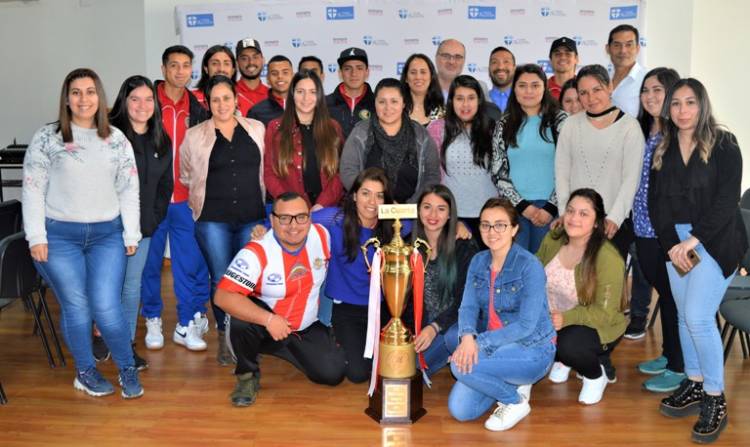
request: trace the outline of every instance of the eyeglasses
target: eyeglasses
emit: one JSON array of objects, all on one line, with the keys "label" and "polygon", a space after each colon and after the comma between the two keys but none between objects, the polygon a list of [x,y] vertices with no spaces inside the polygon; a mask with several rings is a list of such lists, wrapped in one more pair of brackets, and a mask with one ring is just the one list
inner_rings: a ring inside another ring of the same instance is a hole
[{"label": "eyeglasses", "polygon": [[464,60],[464,55],[458,54],[443,53],[439,53],[438,56],[443,59],[449,60],[450,61],[452,60],[458,62]]},{"label": "eyeglasses", "polygon": [[282,225],[290,225],[294,220],[299,224],[306,224],[311,216],[307,213],[303,213],[295,215],[281,214],[277,214],[274,212],[270,213],[277,218]]},{"label": "eyeglasses", "polygon": [[502,234],[507,230],[510,225],[506,223],[500,223],[490,224],[485,222],[481,222],[479,226],[480,231],[485,233],[490,231],[490,229],[494,229],[498,233]]}]

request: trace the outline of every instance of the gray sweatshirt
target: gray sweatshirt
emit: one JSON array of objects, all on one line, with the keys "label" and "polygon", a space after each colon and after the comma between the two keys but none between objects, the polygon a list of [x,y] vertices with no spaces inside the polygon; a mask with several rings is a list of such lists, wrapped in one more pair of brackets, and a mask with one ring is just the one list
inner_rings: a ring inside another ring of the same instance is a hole
[{"label": "gray sweatshirt", "polygon": [[141,238],[140,227],[139,188],[138,174],[131,145],[122,132],[112,126],[110,136],[103,141],[97,134],[97,129],[85,129],[72,124],[73,142],[64,144],[61,134],[56,131],[57,124],[49,124],[37,131],[33,138],[24,157],[22,203],[26,238],[31,246],[47,243],[45,218],[68,222],[85,223],[106,222],[121,216],[124,229],[123,238],[125,246],[136,246]]}]

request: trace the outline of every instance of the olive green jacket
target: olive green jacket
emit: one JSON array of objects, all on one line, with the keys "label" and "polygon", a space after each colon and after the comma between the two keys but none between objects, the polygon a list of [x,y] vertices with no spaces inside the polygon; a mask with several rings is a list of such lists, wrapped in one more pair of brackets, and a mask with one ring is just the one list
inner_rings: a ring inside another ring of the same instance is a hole
[{"label": "olive green jacket", "polygon": [[[624,276],[625,270],[624,261],[615,247],[607,241],[599,251],[596,262],[597,282],[594,302],[587,306],[581,304],[563,313],[563,327],[574,325],[581,325],[590,327],[596,330],[602,343],[607,344],[614,341],[624,334],[627,323],[624,315],[620,307],[624,284]],[[553,235],[559,235],[562,230],[553,230],[546,235],[536,255],[545,266],[556,256],[563,244],[563,238],[553,239]],[[580,296],[583,288],[582,267],[580,262],[575,268],[575,283]]]}]

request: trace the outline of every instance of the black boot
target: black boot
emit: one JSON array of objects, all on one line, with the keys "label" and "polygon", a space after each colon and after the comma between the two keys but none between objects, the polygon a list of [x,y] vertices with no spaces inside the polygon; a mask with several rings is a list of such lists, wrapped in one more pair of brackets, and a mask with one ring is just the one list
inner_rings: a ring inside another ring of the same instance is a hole
[{"label": "black boot", "polygon": [[678,418],[700,413],[700,405],[703,399],[704,394],[702,382],[695,382],[686,378],[680,384],[679,388],[668,397],[661,400],[660,411],[665,416]]},{"label": "black boot", "polygon": [[138,355],[135,349],[136,344],[132,342],[132,347],[134,363],[135,368],[139,371],[142,371],[148,368],[148,362],[144,359]]},{"label": "black boot", "polygon": [[694,442],[703,444],[707,443],[711,443],[717,440],[720,434],[726,426],[728,421],[727,405],[723,392],[720,396],[705,395],[700,407],[700,415],[698,420],[693,427],[692,438]]}]

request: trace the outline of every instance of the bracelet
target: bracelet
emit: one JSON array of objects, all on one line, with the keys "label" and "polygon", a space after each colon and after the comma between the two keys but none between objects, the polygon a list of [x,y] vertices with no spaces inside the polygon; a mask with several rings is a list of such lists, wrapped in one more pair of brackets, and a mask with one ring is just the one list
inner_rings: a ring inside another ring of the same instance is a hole
[{"label": "bracelet", "polygon": [[265,326],[267,327],[270,323],[270,322],[275,315],[275,314],[271,312],[266,322]]},{"label": "bracelet", "polygon": [[434,322],[429,325],[431,327],[432,327],[435,332],[436,336],[440,332],[437,323]]}]

